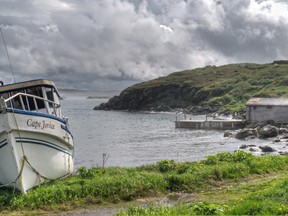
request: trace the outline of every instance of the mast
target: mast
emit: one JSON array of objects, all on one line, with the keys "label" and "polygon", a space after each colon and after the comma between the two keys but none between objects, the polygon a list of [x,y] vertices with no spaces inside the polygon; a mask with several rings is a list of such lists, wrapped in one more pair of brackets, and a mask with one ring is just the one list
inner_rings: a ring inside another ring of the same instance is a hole
[{"label": "mast", "polygon": [[2,38],[5,48],[8,60],[10,65],[10,69],[13,77],[13,81],[11,82],[15,83],[16,82],[13,69],[10,58],[6,44],[3,33],[2,29],[0,26],[0,30]]}]

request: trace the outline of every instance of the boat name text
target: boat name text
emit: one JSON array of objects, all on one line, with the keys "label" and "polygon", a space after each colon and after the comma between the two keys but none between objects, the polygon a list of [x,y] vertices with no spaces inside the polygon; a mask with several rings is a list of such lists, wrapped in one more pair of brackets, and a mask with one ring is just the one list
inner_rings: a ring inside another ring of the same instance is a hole
[{"label": "boat name text", "polygon": [[27,120],[27,125],[28,127],[32,127],[36,129],[47,129],[45,128],[55,129],[55,125],[50,122],[44,121],[46,120],[41,121],[37,121],[30,119]]}]

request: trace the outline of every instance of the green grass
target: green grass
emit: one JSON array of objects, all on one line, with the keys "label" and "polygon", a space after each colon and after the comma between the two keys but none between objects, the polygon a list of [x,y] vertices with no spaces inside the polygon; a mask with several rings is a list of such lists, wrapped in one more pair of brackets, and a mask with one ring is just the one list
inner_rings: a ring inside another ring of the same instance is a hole
[{"label": "green grass", "polygon": [[228,210],[226,213],[232,215],[288,215],[288,180],[286,179],[284,180],[271,182],[268,187],[259,188],[259,190],[251,194],[250,195]]},{"label": "green grass", "polygon": [[117,216],[132,215],[155,215],[159,216],[174,215],[288,215],[288,201],[287,197],[288,183],[287,176],[288,178],[288,173],[280,173],[282,172],[269,175],[258,176],[258,178],[245,179],[245,181],[237,184],[233,184],[228,187],[218,188],[215,190],[209,190],[199,193],[193,193],[192,197],[194,201],[186,203],[176,203],[173,205],[158,205],[154,204],[147,206],[130,206],[127,210],[123,210],[118,213]]},{"label": "green grass", "polygon": [[98,172],[98,169],[91,169],[96,171],[89,175],[83,175],[83,174],[65,179],[42,185],[25,195],[17,193],[7,196],[8,192],[0,191],[0,210],[26,210],[56,208],[56,205],[66,204],[77,205],[76,206],[82,202],[93,202],[100,203],[105,202],[116,203],[120,201],[129,201],[137,197],[155,195],[156,192],[163,192],[166,188],[166,182],[164,181],[162,176],[155,173],[139,172],[134,169],[116,168],[108,168]]},{"label": "green grass", "polygon": [[223,215],[225,208],[222,206],[217,205],[213,204],[203,203],[190,203],[192,204],[180,205],[172,207],[163,205],[162,206],[156,205],[151,205],[147,207],[138,207],[132,206],[128,208],[129,209],[125,211],[121,211],[115,215],[119,216],[134,215],[153,216],[157,216],[161,215],[165,216],[184,215]]},{"label": "green grass", "polygon": [[[49,183],[44,184],[30,191],[27,195],[23,195],[11,189],[0,189],[0,212],[10,213],[22,211],[65,211],[89,205],[100,205],[110,203],[118,203],[136,200],[138,198],[159,196],[173,192],[190,193],[198,194],[197,200],[203,203],[190,203],[184,206],[179,206],[181,212],[191,208],[195,210],[195,214],[206,214],[205,212],[215,211],[224,212],[228,211],[225,205],[229,205],[229,212],[233,214],[238,211],[237,214],[241,212],[241,206],[238,206],[238,200],[242,199],[247,194],[243,188],[239,191],[235,192],[233,197],[230,197],[231,203],[214,202],[212,198],[216,198],[221,192],[213,190],[227,184],[236,185],[244,179],[254,178],[258,178],[263,175],[271,175],[276,172],[286,172],[288,169],[288,156],[267,156],[257,157],[242,151],[237,151],[234,153],[220,153],[216,155],[210,156],[205,160],[197,162],[187,162],[179,163],[172,160],[164,160],[152,165],[148,165],[134,168],[128,168],[112,167],[103,169],[93,168],[92,169],[80,168],[75,176]],[[265,190],[264,196],[268,198],[275,196],[275,202],[285,205],[287,200],[281,190],[281,184],[276,182],[274,188],[280,188],[273,196],[273,191]],[[251,197],[243,200],[243,205],[247,205],[255,197],[251,195]],[[160,207],[163,212],[172,210],[171,216],[175,211],[165,207]],[[149,211],[154,211],[157,207],[153,206]],[[256,187],[252,192],[259,191]],[[282,205],[276,205],[279,210]],[[268,213],[268,209],[261,213]],[[210,195],[205,197],[205,193]],[[211,196],[211,200],[206,198]],[[260,203],[258,199],[255,203]],[[235,205],[234,201],[237,201],[237,205]]]}]

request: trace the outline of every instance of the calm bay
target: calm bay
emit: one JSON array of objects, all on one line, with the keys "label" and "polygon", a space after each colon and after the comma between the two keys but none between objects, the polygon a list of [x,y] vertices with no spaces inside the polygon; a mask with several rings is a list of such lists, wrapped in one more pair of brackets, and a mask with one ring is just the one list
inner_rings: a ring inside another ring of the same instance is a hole
[{"label": "calm bay", "polygon": [[[231,138],[223,138],[223,131],[192,130],[186,129],[175,129],[174,121],[177,119],[183,119],[183,114],[167,113],[154,113],[136,112],[114,111],[94,111],[93,107],[107,101],[109,99],[89,99],[80,96],[76,97],[68,96],[61,102],[63,109],[63,114],[69,117],[69,124],[75,140],[75,167],[78,168],[82,166],[91,167],[103,166],[103,155],[109,156],[104,166],[114,166],[133,167],[141,165],[154,163],[158,161],[167,159],[178,161],[197,161],[205,158],[206,156],[225,151],[232,152],[237,149],[243,143],[248,144],[247,141],[241,141]],[[260,143],[260,140],[254,140],[253,143]]]}]

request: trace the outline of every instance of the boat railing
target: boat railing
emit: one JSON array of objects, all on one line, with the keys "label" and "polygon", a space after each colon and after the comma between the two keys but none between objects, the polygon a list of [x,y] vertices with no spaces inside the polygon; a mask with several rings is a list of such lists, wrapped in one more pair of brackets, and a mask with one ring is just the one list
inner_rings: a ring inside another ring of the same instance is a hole
[{"label": "boat railing", "polygon": [[[24,110],[31,111],[41,112],[45,112],[48,114],[52,114],[56,116],[60,117],[60,104],[45,98],[25,93],[20,92],[12,96],[7,99],[5,99],[6,108],[11,108]],[[49,108],[50,108],[54,111],[53,112],[49,112]]]}]

